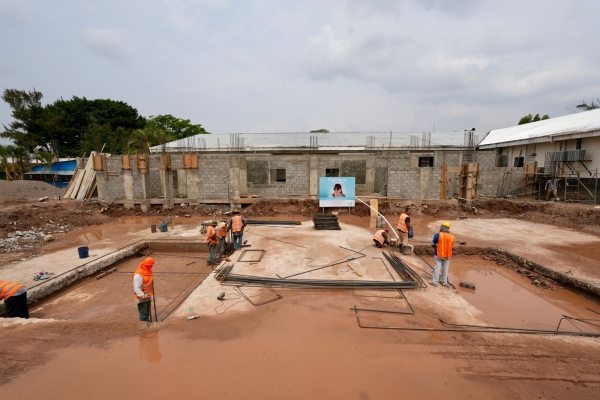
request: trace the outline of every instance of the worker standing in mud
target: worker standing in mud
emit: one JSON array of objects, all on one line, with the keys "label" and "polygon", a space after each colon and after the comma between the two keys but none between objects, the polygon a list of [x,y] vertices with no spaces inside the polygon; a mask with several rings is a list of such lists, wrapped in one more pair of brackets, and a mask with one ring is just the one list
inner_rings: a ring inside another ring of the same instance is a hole
[{"label": "worker standing in mud", "polygon": [[454,236],[449,233],[450,229],[450,223],[446,221],[441,224],[439,232],[434,235],[431,244],[433,248],[435,264],[432,282],[430,283],[434,286],[437,286],[439,278],[440,268],[442,271],[441,284],[444,286],[448,285],[448,272],[454,244]]},{"label": "worker standing in mud", "polygon": [[216,231],[217,221],[212,220],[209,226],[207,232],[207,237],[206,239],[209,250],[209,256],[207,262],[210,266],[211,265],[217,264],[216,254],[218,242],[217,235],[217,229]]},{"label": "worker standing in mud", "polygon": [[4,300],[7,309],[7,313],[10,318],[23,318],[28,319],[29,317],[27,298],[27,290],[25,285],[14,282],[0,280],[0,300]]},{"label": "worker standing in mud", "polygon": [[240,215],[240,211],[237,209],[233,211],[233,217],[228,221],[227,228],[228,231],[231,230],[233,235],[233,251],[241,249],[242,245],[243,237],[243,231],[247,223],[246,219]]},{"label": "worker standing in mud", "polygon": [[141,262],[133,275],[133,283],[134,295],[138,308],[140,321],[152,322],[151,307],[151,303],[154,297],[153,273],[152,270],[155,262],[153,258],[147,257]]},{"label": "worker standing in mud", "polygon": [[227,230],[226,223],[222,221],[217,225],[216,230],[216,234],[218,243],[219,257],[223,259],[226,255],[225,254],[225,245],[227,233]]},{"label": "worker standing in mud", "polygon": [[408,247],[408,238],[411,225],[410,224],[410,220],[411,210],[408,206],[406,209],[405,207],[405,212],[400,215],[398,224],[397,228],[399,233],[399,246],[402,253],[406,255],[410,254]]},{"label": "worker standing in mud", "polygon": [[389,247],[390,243],[388,237],[389,229],[385,229],[376,231],[375,235],[373,236],[373,240],[375,244],[378,248],[382,248],[384,245],[388,245]]}]

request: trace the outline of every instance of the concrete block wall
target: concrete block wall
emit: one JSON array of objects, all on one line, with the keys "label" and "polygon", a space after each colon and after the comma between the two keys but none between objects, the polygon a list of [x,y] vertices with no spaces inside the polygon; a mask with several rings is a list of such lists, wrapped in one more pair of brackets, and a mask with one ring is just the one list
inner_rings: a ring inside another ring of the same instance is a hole
[{"label": "concrete block wall", "polygon": [[[199,164],[198,172],[199,178],[199,198],[210,199],[227,199],[228,195],[228,179],[222,179],[229,176],[229,170],[230,166],[229,155],[225,154],[200,154],[198,162]],[[188,182],[188,193],[190,189],[189,182]]]},{"label": "concrete block wall", "polygon": [[[112,156],[106,157],[107,171],[108,173],[106,185],[106,194],[108,198],[115,199],[125,198],[125,188],[123,184],[124,180],[123,178],[122,161],[121,156]],[[103,175],[101,172],[97,177]]]},{"label": "concrete block wall", "polygon": [[[299,160],[295,157],[287,160],[279,160],[269,161],[267,167],[263,166],[263,168],[268,168],[267,172],[277,169],[286,169],[286,182],[272,182],[265,184],[257,184],[251,181],[249,175],[247,184],[248,190],[248,194],[254,194],[271,197],[295,195],[308,195],[310,188],[310,175],[309,160],[306,156]],[[250,165],[258,166],[265,161],[257,161],[247,160],[248,170],[248,174],[250,174]]]},{"label": "concrete block wall", "polygon": [[260,185],[264,185],[269,183],[269,161],[248,160],[246,165],[247,169],[247,180],[248,184]]}]

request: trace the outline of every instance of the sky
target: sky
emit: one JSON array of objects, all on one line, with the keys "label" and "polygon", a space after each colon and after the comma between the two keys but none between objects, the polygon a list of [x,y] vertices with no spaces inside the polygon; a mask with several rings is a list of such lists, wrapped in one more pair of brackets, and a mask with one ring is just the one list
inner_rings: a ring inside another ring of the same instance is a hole
[{"label": "sky", "polygon": [[[597,23],[600,13],[600,1],[516,0],[364,0],[293,1],[275,0],[110,0],[94,1],[0,0],[0,89],[38,90],[44,94],[43,104],[76,96],[90,99],[105,98],[127,102],[145,116],[169,114],[200,124],[211,133],[300,132],[323,128],[339,132],[388,132],[457,131],[474,128],[482,132],[516,125],[521,117],[530,113],[556,117],[571,113],[577,104],[600,97],[600,34]],[[12,120],[9,106],[0,100],[0,123],[7,125]]]}]

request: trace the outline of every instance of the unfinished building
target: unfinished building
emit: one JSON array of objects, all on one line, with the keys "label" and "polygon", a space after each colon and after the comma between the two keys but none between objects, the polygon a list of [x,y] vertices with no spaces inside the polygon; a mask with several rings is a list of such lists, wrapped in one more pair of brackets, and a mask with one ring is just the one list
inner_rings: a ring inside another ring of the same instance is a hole
[{"label": "unfinished building", "polygon": [[497,167],[495,150],[475,151],[478,135],[471,131],[460,132],[412,133],[293,133],[200,135],[150,148],[151,154],[112,156],[102,155],[99,161],[94,163],[99,198],[130,207],[141,205],[143,209],[153,204],[161,204],[166,207],[182,203],[251,203],[258,197],[318,196],[319,177],[347,176],[356,178],[356,191],[359,196],[377,194],[388,197],[424,200],[460,197],[468,200],[479,194],[496,196],[496,188],[507,170],[523,169],[519,167]]}]

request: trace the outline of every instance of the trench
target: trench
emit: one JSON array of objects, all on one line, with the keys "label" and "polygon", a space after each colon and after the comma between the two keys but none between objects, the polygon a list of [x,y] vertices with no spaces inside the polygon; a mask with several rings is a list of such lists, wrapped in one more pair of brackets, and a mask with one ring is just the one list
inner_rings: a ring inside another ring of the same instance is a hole
[{"label": "trench", "polygon": [[[155,259],[154,273],[156,312],[159,322],[164,321],[204,280],[213,270],[206,262],[208,254],[205,247],[199,242],[161,242],[149,242],[147,247],[133,255],[112,264],[92,276],[86,277],[46,297],[30,307],[30,318],[66,320],[93,320],[107,322],[118,322],[135,321],[138,317],[137,310],[132,293],[132,276],[140,262],[149,255]],[[117,267],[117,271],[98,279],[95,278],[102,273]],[[153,308],[153,318],[155,313]]]}]

